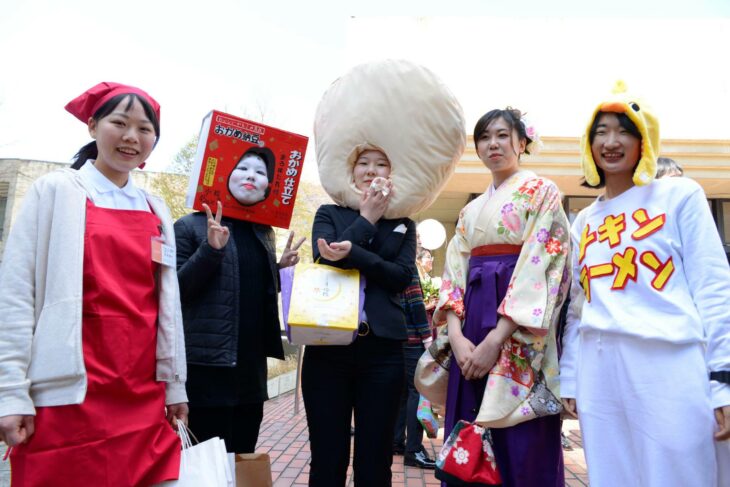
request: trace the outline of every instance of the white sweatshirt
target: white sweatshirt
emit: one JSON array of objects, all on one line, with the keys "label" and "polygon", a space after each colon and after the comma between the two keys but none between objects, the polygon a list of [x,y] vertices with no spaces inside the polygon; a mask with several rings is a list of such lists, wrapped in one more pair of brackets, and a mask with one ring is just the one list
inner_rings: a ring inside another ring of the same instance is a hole
[{"label": "white sweatshirt", "polygon": [[[608,201],[599,199],[579,213],[571,229],[573,253],[571,300],[563,343],[564,347],[561,363],[561,392],[563,397],[575,397],[577,359],[581,330],[591,330],[625,335],[639,339],[660,340],[678,344],[705,343],[707,371],[730,370],[730,269],[703,190],[696,182],[686,178],[663,178],[645,186],[636,186]],[[730,385],[711,381],[711,401],[713,408],[730,404]]]}]

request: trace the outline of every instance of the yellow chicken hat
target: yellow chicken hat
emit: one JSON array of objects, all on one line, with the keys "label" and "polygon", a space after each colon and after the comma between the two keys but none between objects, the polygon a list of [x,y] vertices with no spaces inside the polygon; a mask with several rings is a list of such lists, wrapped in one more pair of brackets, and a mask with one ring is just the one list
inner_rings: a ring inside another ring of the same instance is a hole
[{"label": "yellow chicken hat", "polygon": [[642,137],[641,148],[641,157],[636,167],[633,177],[633,182],[638,186],[649,184],[655,178],[657,167],[656,161],[660,150],[659,123],[651,108],[647,105],[628,93],[624,81],[617,81],[609,98],[599,104],[593,112],[581,141],[582,167],[586,182],[592,186],[596,186],[601,182],[592,153],[590,141],[590,131],[595,119],[599,112],[624,113],[637,127]]}]

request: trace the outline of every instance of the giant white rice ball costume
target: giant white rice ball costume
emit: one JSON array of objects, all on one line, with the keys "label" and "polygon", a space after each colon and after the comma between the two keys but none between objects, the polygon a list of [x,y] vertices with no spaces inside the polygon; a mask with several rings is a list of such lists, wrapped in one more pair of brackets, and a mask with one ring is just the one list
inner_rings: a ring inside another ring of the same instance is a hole
[{"label": "giant white rice ball costume", "polygon": [[464,150],[466,141],[464,115],[461,106],[449,89],[428,68],[403,60],[388,60],[359,65],[335,81],[323,95],[315,114],[314,133],[320,180],[325,190],[337,204],[359,210],[361,191],[354,186],[352,170],[359,154],[368,149],[377,149],[385,153],[391,164],[391,178],[395,190],[383,218],[390,219],[407,217],[427,208],[435,200],[453,172]]}]

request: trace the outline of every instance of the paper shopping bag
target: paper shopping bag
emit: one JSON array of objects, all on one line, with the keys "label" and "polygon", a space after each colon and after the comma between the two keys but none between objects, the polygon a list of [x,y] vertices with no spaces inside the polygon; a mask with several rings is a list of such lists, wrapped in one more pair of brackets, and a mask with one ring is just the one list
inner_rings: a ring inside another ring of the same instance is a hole
[{"label": "paper shopping bag", "polygon": [[251,454],[237,454],[235,458],[235,467],[236,487],[272,487],[272,476],[270,466],[270,458],[268,454],[262,453],[253,453]]},{"label": "paper shopping bag", "polygon": [[358,270],[346,270],[322,264],[297,264],[293,270],[286,268],[280,271],[282,294],[282,309],[289,342],[295,345],[346,345],[352,342],[356,336],[364,302],[364,282]]},{"label": "paper shopping bag", "polygon": [[193,445],[187,428],[182,422],[178,422],[178,433],[182,442],[182,447],[179,476],[178,480],[168,481],[158,484],[159,487],[231,487],[233,483],[233,475],[230,471],[225,444],[223,440],[217,437]]},{"label": "paper shopping bag", "polygon": [[443,326],[439,331],[436,338],[422,355],[419,360],[414,375],[414,384],[419,393],[429,401],[434,409],[442,410],[445,406],[449,373],[449,368],[452,356],[451,347],[448,338],[446,326]]}]

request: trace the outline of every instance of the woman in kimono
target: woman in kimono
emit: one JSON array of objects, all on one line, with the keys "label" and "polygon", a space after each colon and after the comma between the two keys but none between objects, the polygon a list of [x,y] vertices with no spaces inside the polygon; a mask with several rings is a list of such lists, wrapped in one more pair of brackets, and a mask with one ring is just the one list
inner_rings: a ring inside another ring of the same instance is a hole
[{"label": "woman in kimono", "polygon": [[29,189],[6,245],[0,276],[0,439],[14,449],[10,454],[13,487],[76,486],[123,487],[146,486],[179,477],[180,441],[169,423],[187,421],[188,409],[185,388],[185,355],[179,291],[174,263],[159,257],[167,245],[174,255],[175,243],[172,221],[164,201],[136,187],[131,177],[132,171],[142,166],[158,141],[160,106],[149,94],[137,88],[103,81],[67,104],[66,109],[86,125],[93,140],[77,153],[75,164],[40,177]]},{"label": "woman in kimono", "polygon": [[491,173],[493,182],[486,192],[471,202],[461,211],[455,234],[448,247],[438,312],[446,317],[449,339],[455,358],[449,371],[444,435],[449,434],[459,420],[474,421],[491,429],[496,464],[505,486],[563,487],[564,479],[560,432],[556,323],[566,290],[565,268],[569,247],[568,221],[561,205],[560,192],[555,184],[519,167],[520,157],[537,144],[534,128],[526,125],[519,110],[509,108],[487,112],[475,125],[474,136],[477,154]]}]

